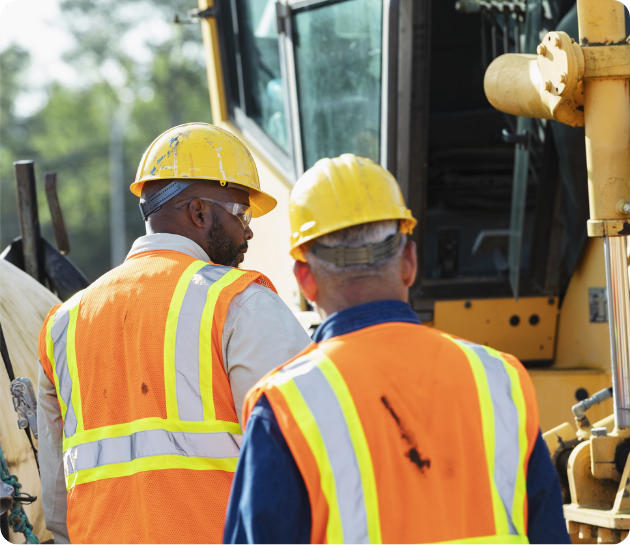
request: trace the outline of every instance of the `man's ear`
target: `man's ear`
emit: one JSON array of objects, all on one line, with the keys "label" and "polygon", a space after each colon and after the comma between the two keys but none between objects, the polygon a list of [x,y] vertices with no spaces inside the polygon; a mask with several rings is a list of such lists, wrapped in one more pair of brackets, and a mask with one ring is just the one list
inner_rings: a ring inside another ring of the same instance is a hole
[{"label": "man's ear", "polygon": [[194,223],[196,227],[202,229],[209,226],[212,222],[212,215],[209,208],[206,211],[206,207],[200,199],[192,199],[187,208],[189,214],[192,222]]},{"label": "man's ear", "polygon": [[417,249],[415,241],[408,239],[403,250],[402,269],[401,273],[403,282],[407,288],[412,286],[416,278],[418,266],[417,263]]},{"label": "man's ear", "polygon": [[315,302],[318,294],[318,289],[309,263],[301,261],[295,261],[293,270],[295,277],[302,292],[306,299],[311,302]]}]

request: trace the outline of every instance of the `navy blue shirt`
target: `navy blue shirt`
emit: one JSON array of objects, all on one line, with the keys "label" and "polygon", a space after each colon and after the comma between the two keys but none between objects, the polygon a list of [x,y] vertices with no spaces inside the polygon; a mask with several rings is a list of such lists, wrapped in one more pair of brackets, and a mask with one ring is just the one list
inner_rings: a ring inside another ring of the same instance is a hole
[{"label": "navy blue shirt", "polygon": [[[224,543],[309,543],[311,532],[311,511],[309,498],[305,483],[283,435],[267,398],[263,394],[252,411],[247,424],[228,508],[224,537]],[[528,509],[528,536],[530,543],[571,543],[563,516],[560,483],[540,431],[529,462],[527,481]],[[388,322],[421,323],[409,305],[400,301],[379,301],[345,309],[328,317],[316,331],[313,340],[319,342],[368,327]]]}]

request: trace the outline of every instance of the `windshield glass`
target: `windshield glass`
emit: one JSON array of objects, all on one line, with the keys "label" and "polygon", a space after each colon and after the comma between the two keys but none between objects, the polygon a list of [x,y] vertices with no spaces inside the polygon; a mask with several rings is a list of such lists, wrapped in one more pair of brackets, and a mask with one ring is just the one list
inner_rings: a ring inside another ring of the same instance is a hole
[{"label": "windshield glass", "polygon": [[304,164],[306,170],[322,157],[334,157],[344,153],[353,153],[379,161],[381,115],[380,111],[381,87],[382,0],[348,0],[341,2],[297,11],[294,18],[294,39],[296,72]]},{"label": "windshield glass", "polygon": [[241,40],[241,51],[243,67],[243,83],[247,116],[253,119],[284,151],[288,153],[288,146],[284,105],[285,99],[281,76],[280,57],[276,21],[275,0],[240,0],[239,5]]}]

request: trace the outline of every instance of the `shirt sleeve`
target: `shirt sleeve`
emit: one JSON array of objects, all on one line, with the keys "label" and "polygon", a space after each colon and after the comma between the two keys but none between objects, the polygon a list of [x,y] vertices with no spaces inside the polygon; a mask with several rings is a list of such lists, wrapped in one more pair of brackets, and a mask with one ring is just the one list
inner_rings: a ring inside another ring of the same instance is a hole
[{"label": "shirt sleeve", "polygon": [[229,378],[237,415],[240,422],[245,395],[260,379],[273,369],[292,358],[307,346],[312,341],[290,309],[276,293],[256,283],[252,283],[244,291],[233,298],[228,308],[222,339],[224,365]]},{"label": "shirt sleeve", "polygon": [[37,414],[39,458],[41,477],[41,500],[47,529],[52,532],[56,543],[69,543],[66,521],[67,509],[67,494],[63,466],[63,454],[62,450],[63,436],[63,423],[54,385],[44,371],[40,362],[38,378],[38,409]]},{"label": "shirt sleeve", "polygon": [[224,533],[224,543],[310,543],[311,529],[311,507],[305,483],[281,431],[269,402],[263,394],[249,417],[229,502]]},{"label": "shirt sleeve", "polygon": [[559,479],[550,457],[548,449],[539,430],[537,440],[529,460],[527,482],[528,510],[528,537],[530,543],[542,543],[565,544],[571,543],[567,530],[563,512],[562,494]]}]

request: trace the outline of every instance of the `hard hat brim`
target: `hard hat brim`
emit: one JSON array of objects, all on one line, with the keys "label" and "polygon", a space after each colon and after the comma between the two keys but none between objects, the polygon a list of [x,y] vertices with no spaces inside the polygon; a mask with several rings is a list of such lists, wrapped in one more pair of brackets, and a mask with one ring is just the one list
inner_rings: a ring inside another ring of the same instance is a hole
[{"label": "hard hat brim", "polygon": [[[250,192],[250,204],[252,208],[252,217],[257,218],[262,216],[273,210],[277,205],[277,200],[273,197],[265,192],[244,184],[239,184],[247,188]],[[163,179],[157,178],[155,179],[148,179],[137,181],[131,184],[130,189],[133,194],[140,198],[144,183],[152,181],[159,181]],[[207,179],[183,177],[178,178],[172,178],[173,180],[192,181],[202,183]],[[212,181],[221,181],[212,178]],[[230,183],[238,183],[233,181]]]}]

